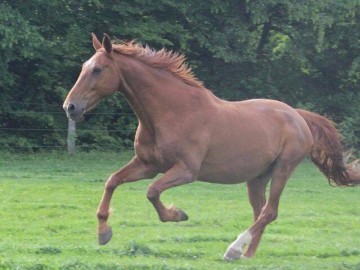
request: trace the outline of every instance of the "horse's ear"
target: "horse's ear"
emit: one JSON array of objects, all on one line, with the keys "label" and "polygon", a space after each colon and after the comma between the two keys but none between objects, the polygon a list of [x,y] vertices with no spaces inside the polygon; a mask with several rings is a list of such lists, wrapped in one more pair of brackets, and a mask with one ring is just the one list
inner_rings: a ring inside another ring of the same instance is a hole
[{"label": "horse's ear", "polygon": [[101,48],[102,46],[100,42],[94,33],[92,33],[92,40],[94,49],[97,50]]},{"label": "horse's ear", "polygon": [[106,34],[104,32],[103,42],[102,40],[102,45],[109,54],[112,52],[112,45],[110,37]]}]

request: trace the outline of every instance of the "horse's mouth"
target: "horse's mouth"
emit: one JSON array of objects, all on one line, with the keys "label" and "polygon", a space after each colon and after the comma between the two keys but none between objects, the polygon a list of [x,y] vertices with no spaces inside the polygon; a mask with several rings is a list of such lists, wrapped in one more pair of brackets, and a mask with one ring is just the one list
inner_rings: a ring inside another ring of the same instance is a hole
[{"label": "horse's mouth", "polygon": [[82,121],[84,118],[85,109],[82,105],[81,107],[76,104],[76,105],[73,103],[65,103],[63,107],[66,113],[67,118],[70,120],[78,122]]},{"label": "horse's mouth", "polygon": [[94,109],[98,103],[97,101],[96,103],[95,103],[87,108],[84,108],[79,111],[70,112],[69,110],[65,110],[66,112],[67,118],[73,121],[80,122],[84,120],[85,118],[85,113],[86,113]]},{"label": "horse's mouth", "polygon": [[66,114],[68,119],[76,122],[80,122],[84,120],[85,117],[84,116],[85,111],[79,114],[77,114],[66,112]]},{"label": "horse's mouth", "polygon": [[95,108],[99,101],[90,100],[83,100],[79,101],[65,101],[63,107],[66,113],[68,119],[78,122],[83,121],[85,117],[84,118],[85,113],[90,111]]}]

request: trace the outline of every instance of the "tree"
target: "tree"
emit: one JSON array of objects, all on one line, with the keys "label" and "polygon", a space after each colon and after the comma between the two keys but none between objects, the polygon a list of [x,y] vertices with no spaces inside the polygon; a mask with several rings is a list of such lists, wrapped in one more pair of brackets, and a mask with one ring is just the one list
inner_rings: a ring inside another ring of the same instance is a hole
[{"label": "tree", "polygon": [[[261,97],[279,99],[293,106],[306,108],[327,115],[340,124],[348,143],[360,147],[360,127],[359,123],[360,107],[359,81],[360,73],[359,16],[360,0],[309,0],[305,1],[285,0],[254,1],[244,0],[215,1],[205,0],[180,1],[172,0],[143,0],[107,2],[96,0],[56,0],[52,1],[36,0],[30,1],[8,0],[0,3],[3,12],[0,15],[1,60],[0,65],[0,123],[1,145],[20,146],[43,145],[65,145],[66,119],[61,107],[64,98],[78,76],[82,63],[93,54],[89,33],[94,32],[99,36],[106,32],[115,38],[126,40],[136,39],[158,49],[163,47],[185,54],[198,77],[220,97],[230,100],[235,100]],[[115,96],[103,102],[93,113],[88,115],[88,121],[79,125],[78,141],[82,146],[107,145],[131,145],[136,121],[124,99]],[[19,127],[26,129],[40,129],[42,131],[12,130]],[[88,131],[95,130],[108,130],[108,132]]]}]

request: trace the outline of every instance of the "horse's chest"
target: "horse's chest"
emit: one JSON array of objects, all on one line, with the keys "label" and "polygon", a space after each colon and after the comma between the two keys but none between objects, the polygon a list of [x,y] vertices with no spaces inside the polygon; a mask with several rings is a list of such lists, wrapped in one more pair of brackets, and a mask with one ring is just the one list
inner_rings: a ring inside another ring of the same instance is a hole
[{"label": "horse's chest", "polygon": [[159,172],[165,172],[171,168],[174,164],[176,160],[176,154],[171,147],[164,147],[163,145],[159,145],[154,143],[149,143],[147,144],[135,144],[135,152],[139,159],[146,163],[156,166]]}]

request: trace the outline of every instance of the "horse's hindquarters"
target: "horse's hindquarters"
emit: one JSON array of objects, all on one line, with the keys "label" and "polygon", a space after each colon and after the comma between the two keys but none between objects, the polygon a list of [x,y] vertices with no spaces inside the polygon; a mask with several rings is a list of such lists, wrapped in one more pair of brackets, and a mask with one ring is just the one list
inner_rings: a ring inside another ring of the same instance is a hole
[{"label": "horse's hindquarters", "polygon": [[226,183],[230,184],[248,181],[255,178],[269,170],[273,164],[286,148],[297,156],[305,157],[309,150],[309,144],[312,140],[305,122],[297,112],[286,104],[277,101],[261,100],[253,100],[255,101],[233,103],[229,102],[224,102],[222,108],[215,114],[212,117],[214,124],[211,128],[211,138],[207,154],[203,160],[199,175],[199,180],[208,182],[219,183]]}]

